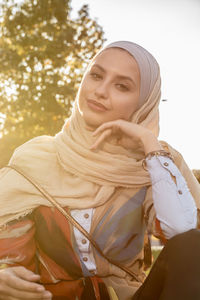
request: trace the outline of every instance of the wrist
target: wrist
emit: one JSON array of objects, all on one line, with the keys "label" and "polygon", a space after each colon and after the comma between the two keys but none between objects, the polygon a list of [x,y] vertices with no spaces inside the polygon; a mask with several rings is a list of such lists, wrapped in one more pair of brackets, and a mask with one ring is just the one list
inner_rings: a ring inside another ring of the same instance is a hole
[{"label": "wrist", "polygon": [[143,147],[145,155],[146,155],[150,152],[154,151],[163,150],[163,148],[161,144],[159,142],[157,138],[152,132],[148,130],[149,131],[144,132],[144,133],[141,137],[141,143]]}]

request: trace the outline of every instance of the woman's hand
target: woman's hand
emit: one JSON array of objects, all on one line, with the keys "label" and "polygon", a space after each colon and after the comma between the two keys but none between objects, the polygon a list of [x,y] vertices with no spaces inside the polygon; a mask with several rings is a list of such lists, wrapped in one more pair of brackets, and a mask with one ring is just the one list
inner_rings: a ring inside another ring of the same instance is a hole
[{"label": "woman's hand", "polygon": [[114,120],[116,121],[107,122],[101,125],[94,131],[93,136],[99,136],[94,144],[92,145],[91,150],[95,150],[99,147],[101,143],[111,136],[115,136],[117,138],[118,144],[128,149],[133,149],[137,147],[143,147],[145,154],[146,154],[152,151],[161,150],[162,147],[156,137],[151,131],[140,125],[132,123],[128,121],[122,120]]},{"label": "woman's hand", "polygon": [[49,300],[53,298],[50,292],[45,290],[44,286],[43,286],[38,283],[40,276],[30,271],[23,267],[19,266],[20,267],[12,267],[0,270],[0,299],[7,300],[13,300],[32,299],[36,300],[37,299],[42,299]]}]

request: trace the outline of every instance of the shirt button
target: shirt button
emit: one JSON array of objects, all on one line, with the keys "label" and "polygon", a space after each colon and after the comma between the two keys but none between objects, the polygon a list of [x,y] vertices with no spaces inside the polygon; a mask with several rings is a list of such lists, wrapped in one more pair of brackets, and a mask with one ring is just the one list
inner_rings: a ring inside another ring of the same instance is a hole
[{"label": "shirt button", "polygon": [[88,260],[88,258],[87,257],[83,257],[83,261],[87,262]]},{"label": "shirt button", "polygon": [[86,244],[87,242],[87,240],[86,239],[82,239],[82,244]]},{"label": "shirt button", "polygon": [[181,196],[183,194],[181,190],[178,190],[178,192]]},{"label": "shirt button", "polygon": [[168,167],[166,166],[168,166],[170,165],[166,162],[165,161],[164,166]]},{"label": "shirt button", "polygon": [[89,218],[89,214],[87,213],[85,213],[84,216],[87,220]]}]

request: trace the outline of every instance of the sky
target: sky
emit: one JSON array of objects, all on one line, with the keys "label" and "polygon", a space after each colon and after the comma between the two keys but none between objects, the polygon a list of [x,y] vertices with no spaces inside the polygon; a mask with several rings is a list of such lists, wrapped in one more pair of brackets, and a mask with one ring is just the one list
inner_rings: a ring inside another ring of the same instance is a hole
[{"label": "sky", "polygon": [[72,17],[75,17],[78,9],[84,4],[88,4],[91,17],[96,19],[105,32],[106,44],[118,40],[129,40],[138,43],[154,55],[160,65],[162,82],[162,95],[161,99],[167,99],[167,101],[161,101],[160,110],[160,132],[159,139],[167,141],[182,154],[191,169],[200,169],[200,16],[200,0],[93,0],[72,0]]}]

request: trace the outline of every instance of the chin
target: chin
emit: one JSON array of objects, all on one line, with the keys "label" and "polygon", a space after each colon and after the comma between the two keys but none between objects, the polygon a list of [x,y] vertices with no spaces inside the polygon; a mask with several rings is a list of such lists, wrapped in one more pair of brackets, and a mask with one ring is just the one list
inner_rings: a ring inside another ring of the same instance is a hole
[{"label": "chin", "polygon": [[95,116],[94,115],[92,116],[89,114],[82,114],[82,116],[87,126],[88,125],[90,127],[95,128],[99,127],[99,126],[105,122],[106,121],[100,120]]},{"label": "chin", "polygon": [[105,118],[103,118],[103,116],[96,113],[90,110],[86,107],[86,110],[84,106],[81,110],[81,107],[79,106],[78,108],[81,115],[83,119],[87,126],[88,126],[95,129],[105,122],[106,122]]}]

